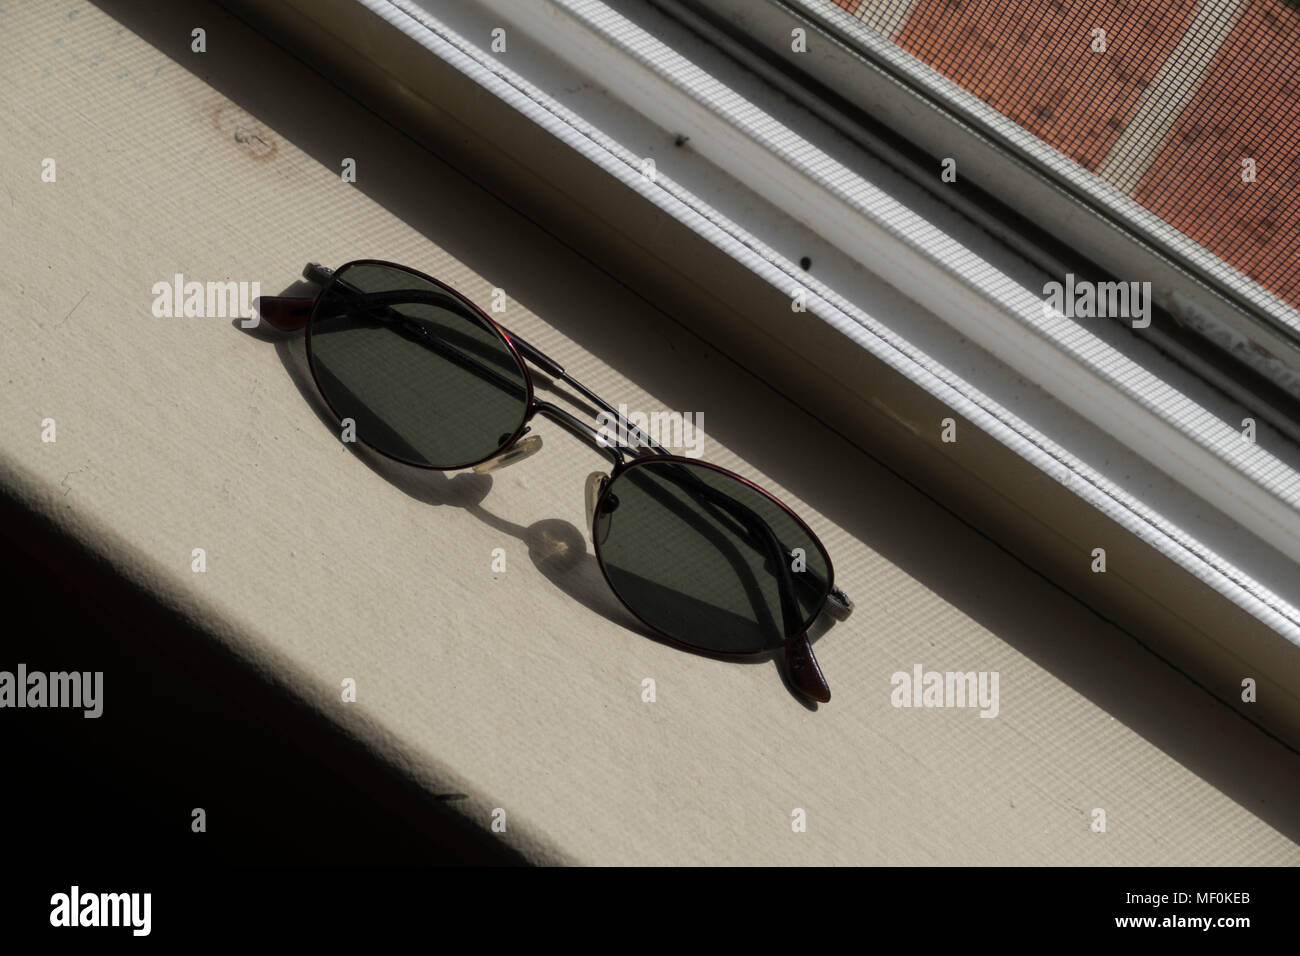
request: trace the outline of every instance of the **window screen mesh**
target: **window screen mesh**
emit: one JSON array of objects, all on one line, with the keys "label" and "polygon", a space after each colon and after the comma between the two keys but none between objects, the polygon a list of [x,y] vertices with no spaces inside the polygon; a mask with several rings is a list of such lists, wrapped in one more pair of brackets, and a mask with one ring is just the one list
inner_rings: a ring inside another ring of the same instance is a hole
[{"label": "window screen mesh", "polygon": [[[844,9],[1089,171],[1096,173],[1211,252],[1292,305],[1300,307],[1300,8],[1298,0],[823,0]],[[1212,272],[1221,267],[1207,256],[1203,265]]]}]

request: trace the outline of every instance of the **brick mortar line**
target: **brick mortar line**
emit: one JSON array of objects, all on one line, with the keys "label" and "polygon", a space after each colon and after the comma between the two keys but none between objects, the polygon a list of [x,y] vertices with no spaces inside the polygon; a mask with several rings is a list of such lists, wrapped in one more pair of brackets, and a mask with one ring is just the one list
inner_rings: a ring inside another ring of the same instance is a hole
[{"label": "brick mortar line", "polygon": [[1183,36],[1143,95],[1131,120],[1098,168],[1097,174],[1125,193],[1131,195],[1153,164],[1168,135],[1200,88],[1206,71],[1237,23],[1250,0],[1203,0]]}]

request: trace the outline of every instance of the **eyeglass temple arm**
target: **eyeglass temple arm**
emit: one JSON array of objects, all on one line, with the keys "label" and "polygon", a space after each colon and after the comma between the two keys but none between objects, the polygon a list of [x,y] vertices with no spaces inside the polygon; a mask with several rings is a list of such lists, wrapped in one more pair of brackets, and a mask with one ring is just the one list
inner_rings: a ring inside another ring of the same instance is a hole
[{"label": "eyeglass temple arm", "polygon": [[258,316],[280,331],[293,331],[305,328],[308,323],[316,298],[272,296],[260,296],[256,301]]},{"label": "eyeglass temple arm", "polygon": [[[784,557],[790,553],[763,519],[742,503],[714,489],[684,469],[674,469],[679,473],[676,477],[678,484],[684,486],[688,484],[698,493],[695,497],[705,496],[736,516],[748,528],[751,535],[760,528],[760,537],[765,535],[774,549],[773,558],[784,568]],[[828,600],[832,605],[832,615],[843,621],[853,612],[854,604],[839,587],[831,587],[828,591]],[[820,575],[809,568],[802,573],[820,584],[825,584]],[[701,505],[711,508],[710,502],[700,500]]]},{"label": "eyeglass temple arm", "polygon": [[[681,472],[673,480],[702,505],[712,510],[710,503],[701,499],[706,497],[718,500],[725,510],[733,512],[748,528],[748,534],[766,546],[775,565],[778,581],[778,592],[786,633],[798,626],[798,611],[790,569],[785,563],[784,547],[769,524],[746,506],[713,488],[683,469],[669,469]],[[830,689],[817,661],[806,632],[799,634],[785,645],[786,664],[790,679],[800,693],[813,700],[824,703],[829,702],[831,695]],[[759,600],[755,600],[755,610],[765,614],[765,605]],[[669,495],[663,503],[676,509],[676,501]],[[741,572],[746,566],[737,556],[736,569]],[[708,534],[711,529],[699,528],[702,533]],[[714,541],[721,548],[723,541]]]},{"label": "eyeglass temple arm", "polygon": [[[788,678],[800,694],[822,704],[830,701],[830,689],[817,661],[806,632],[797,634],[784,645]],[[743,516],[746,512],[759,527],[750,526],[748,534],[755,535],[767,546],[777,565],[778,591],[786,634],[798,626],[798,612],[789,571],[785,565],[783,548],[770,526],[740,502],[733,502]],[[731,542],[706,522],[690,522],[697,532],[710,539],[734,567],[757,615],[774,624],[748,565]],[[683,469],[669,469],[669,477],[700,504],[713,511],[712,504],[702,497],[715,497],[718,492]],[[645,490],[668,508],[690,521],[690,515],[676,497],[657,488],[652,481]],[[679,475],[673,476],[671,471],[680,471]]]},{"label": "eyeglass temple arm", "polygon": [[[306,328],[317,297],[260,296],[256,302],[258,315],[276,329],[283,331],[293,331]],[[334,271],[315,263],[309,263],[302,271],[303,278],[323,287],[333,275]]]}]

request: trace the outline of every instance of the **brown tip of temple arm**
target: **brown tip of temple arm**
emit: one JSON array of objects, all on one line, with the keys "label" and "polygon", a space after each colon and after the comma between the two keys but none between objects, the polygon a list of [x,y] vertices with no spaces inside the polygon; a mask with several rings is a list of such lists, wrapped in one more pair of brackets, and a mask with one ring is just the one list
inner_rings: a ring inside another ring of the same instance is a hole
[{"label": "brown tip of temple arm", "polygon": [[302,329],[307,325],[315,302],[314,298],[267,296],[261,296],[255,301],[258,315],[276,329],[287,331]]},{"label": "brown tip of temple arm", "polygon": [[831,698],[831,692],[818,664],[806,635],[802,636],[786,645],[786,661],[791,682],[800,693],[820,703],[827,703]]}]

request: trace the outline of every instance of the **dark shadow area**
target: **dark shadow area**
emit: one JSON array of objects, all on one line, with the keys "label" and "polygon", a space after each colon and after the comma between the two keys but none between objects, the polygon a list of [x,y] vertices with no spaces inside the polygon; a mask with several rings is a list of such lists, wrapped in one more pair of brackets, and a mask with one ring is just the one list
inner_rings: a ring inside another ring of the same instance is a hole
[{"label": "dark shadow area", "polygon": [[[464,794],[430,794],[224,649],[215,639],[163,607],[119,573],[0,492],[0,589],[6,610],[3,670],[13,673],[21,662],[29,672],[102,671],[102,716],[87,720],[80,709],[6,709],[3,713],[3,754],[8,768],[5,825],[6,856],[12,860],[65,862],[71,875],[81,867],[204,867],[234,865],[525,865],[524,857],[452,809]],[[192,832],[192,810],[205,810],[207,832]]]},{"label": "dark shadow area", "polygon": [[[819,510],[827,518],[1216,788],[1293,840],[1300,839],[1300,755],[1246,720],[1143,646],[1141,636],[1124,633],[930,497],[865,449],[847,442],[692,334],[690,317],[665,315],[621,284],[583,250],[564,245],[541,224],[520,216],[469,171],[458,172],[284,51],[210,3],[187,0],[158,5],[117,0],[94,0],[99,7],[249,112],[269,129],[334,171],[341,156],[356,156],[361,173],[355,188],[484,276],[503,277],[511,297],[656,396],[668,408],[709,410],[708,434]],[[858,623],[873,594],[851,593],[860,615],[832,633],[865,655],[878,654]],[[196,22],[208,26],[210,51],[198,61],[189,53],[189,31]],[[879,661],[882,694],[888,691],[888,673],[919,658]],[[357,247],[355,256],[382,255],[386,250]],[[917,635],[917,655],[925,655],[928,637]],[[448,498],[445,487],[431,496],[431,504]],[[827,675],[833,690],[842,693],[833,670]],[[291,277],[265,277],[268,286]],[[320,254],[303,248],[303,261]]]}]

